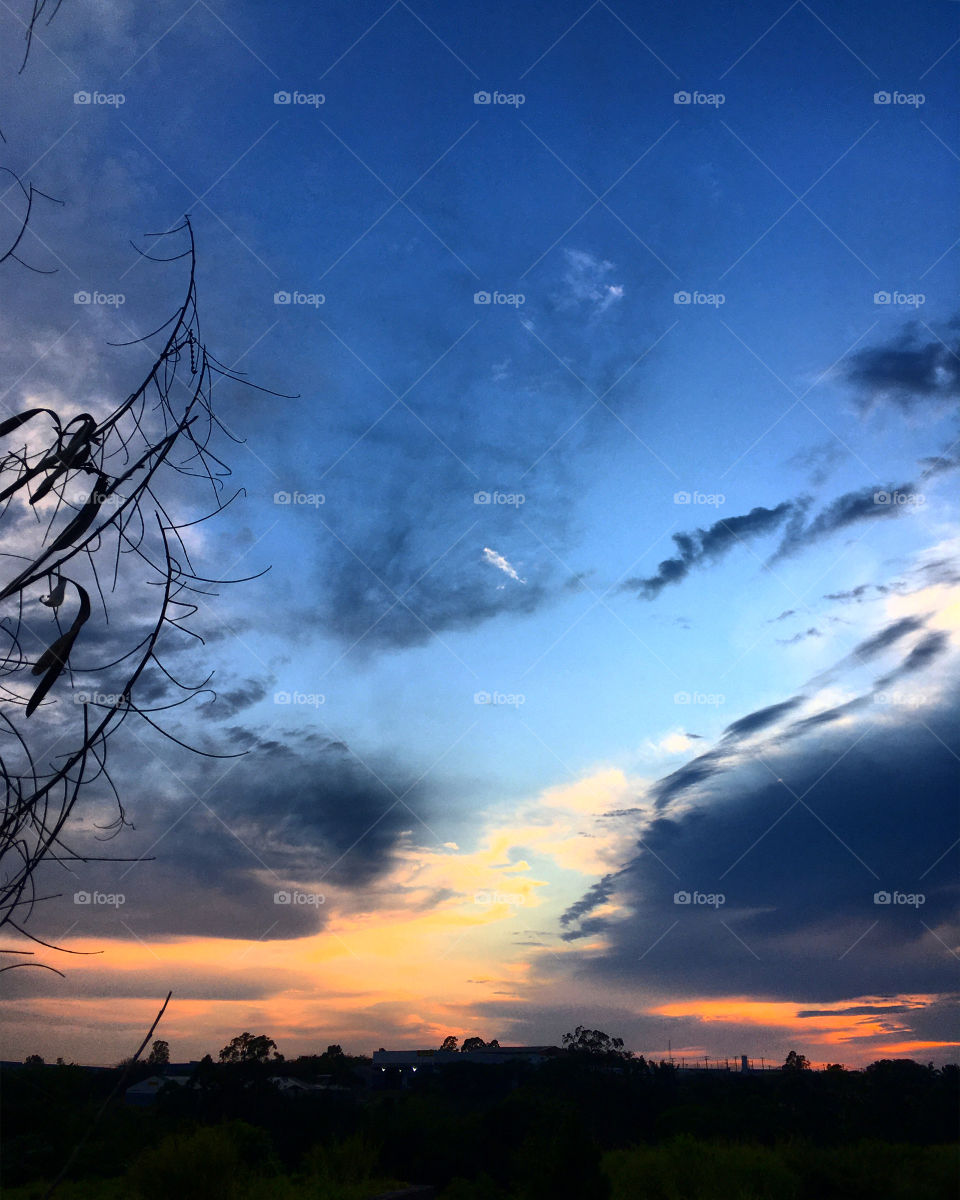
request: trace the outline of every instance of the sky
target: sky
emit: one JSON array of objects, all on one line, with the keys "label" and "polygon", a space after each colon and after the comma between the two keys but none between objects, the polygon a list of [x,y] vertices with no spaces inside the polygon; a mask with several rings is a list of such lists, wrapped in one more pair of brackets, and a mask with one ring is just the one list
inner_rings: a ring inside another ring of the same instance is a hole
[{"label": "sky", "polygon": [[[222,379],[213,390],[237,501],[189,537],[209,579],[267,574],[202,599],[189,624],[204,640],[170,638],[164,661],[212,687],[162,722],[172,735],[230,759],[200,757],[129,720],[110,747],[129,825],[103,847],[116,805],[106,790],[90,789],[70,830],[75,847],[130,860],[47,867],[29,926],[57,969],[5,972],[0,1054],[111,1063],[131,1052],[172,988],[162,1031],[176,1060],[215,1053],[242,1029],[273,1036],[283,1053],[437,1046],[446,1034],[551,1044],[579,1024],[604,1030],[645,1056],[786,1057],[861,1065],[883,1057],[957,1061],[960,629],[957,71],[960,6],[951,0],[637,3],[244,2],[68,0],[36,37],[22,73],[24,1],[0,7],[0,164],[62,204],[39,200],[20,252],[32,268],[2,264],[1,405],[96,412],[133,390],[150,362],[145,345],[117,347],[166,321],[186,287],[185,265],[141,256],[189,212],[197,244],[198,308],[210,352],[275,395]],[[91,650],[136,636],[146,593],[128,583]],[[22,197],[8,175],[0,211],[3,236],[22,216]],[[36,722],[77,719],[67,681]],[[170,684],[155,670],[140,694],[162,705]],[[196,500],[171,479],[171,504],[188,516]]]}]

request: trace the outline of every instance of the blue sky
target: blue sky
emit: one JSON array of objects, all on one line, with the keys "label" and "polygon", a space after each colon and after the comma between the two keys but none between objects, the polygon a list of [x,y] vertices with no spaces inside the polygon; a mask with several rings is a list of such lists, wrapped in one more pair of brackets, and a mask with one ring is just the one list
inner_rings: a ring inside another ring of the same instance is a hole
[{"label": "blue sky", "polygon": [[[573,1023],[597,1024],[649,1053],[683,1042],[694,1053],[783,1052],[807,1027],[795,1012],[895,996],[903,1024],[826,1025],[809,1056],[857,1059],[896,1045],[956,1057],[940,1019],[956,957],[955,743],[957,556],[957,4],[563,4],[191,4],[63,6],[19,76],[18,16],[4,12],[3,161],[65,205],[40,209],[24,254],[57,275],[8,274],[2,352],[13,407],[39,396],[92,405],[130,387],[147,356],[107,346],[157,326],[180,295],[178,265],[147,264],[131,248],[190,213],[198,241],[201,320],[212,351],[284,397],[218,384],[219,415],[244,444],[223,446],[245,498],[197,537],[212,576],[272,572],[203,605],[195,620],[221,698],[177,727],[253,748],[223,786],[191,759],[156,758],[150,735],[126,748],[120,771],[156,789],[127,852],[162,838],[169,862],[138,868],[122,925],[49,907],[43,929],[110,946],[118,964],[181,946],[185,1048],[258,1020],[299,1048],[340,1022],[358,1046],[426,1040],[455,1023],[504,1040],[554,1040]],[[715,926],[668,933],[674,902],[654,898],[650,864],[676,856],[670,887],[714,883],[710,845],[736,858],[777,819],[762,777],[792,770],[814,794],[841,760],[877,782],[882,835],[827,782],[816,816],[760,849],[723,954],[700,972],[687,967]],[[11,1051],[33,1049],[54,999],[79,995],[70,1053],[109,1056],[123,1050],[83,1015],[83,996],[114,995],[122,966],[62,983],[22,978]],[[446,976],[433,937],[470,930],[455,967],[504,985],[440,998],[385,969],[417,946],[427,980]],[[926,923],[881,925],[869,950],[877,879],[914,879],[936,859]],[[309,963],[362,939],[379,918],[388,932],[320,1016],[295,997],[324,992]],[[335,881],[316,924],[271,927],[264,888]],[[215,1015],[216,986],[201,988],[192,943],[204,961],[229,942],[252,945],[228,1017]],[[195,828],[177,805],[200,793],[217,798],[220,829]],[[786,855],[808,901],[795,911],[776,889],[775,854]],[[294,982],[269,994],[255,973],[271,943]],[[512,906],[471,903],[477,888],[525,897]],[[636,962],[662,936],[658,985]],[[76,305],[78,290],[123,295],[122,305]],[[868,941],[845,975],[833,966],[858,933]],[[905,845],[897,817],[918,806],[915,846]],[[692,762],[666,807],[663,781]],[[931,776],[920,799],[909,781],[921,767]],[[846,759],[865,736],[875,756]],[[709,1005],[728,1004],[719,1031]],[[909,966],[883,974],[891,953]]]}]

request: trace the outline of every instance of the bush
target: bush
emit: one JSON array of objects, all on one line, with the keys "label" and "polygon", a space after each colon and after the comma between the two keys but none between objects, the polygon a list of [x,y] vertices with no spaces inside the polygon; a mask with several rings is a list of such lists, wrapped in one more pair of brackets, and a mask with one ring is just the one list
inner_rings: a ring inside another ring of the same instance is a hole
[{"label": "bush", "polygon": [[604,1166],[612,1185],[611,1200],[705,1200],[797,1200],[802,1194],[800,1180],[775,1151],[761,1146],[699,1141],[683,1135],[664,1145],[611,1151],[604,1158]]},{"label": "bush", "polygon": [[354,1134],[341,1141],[317,1144],[308,1151],[304,1159],[303,1168],[308,1177],[318,1182],[326,1184],[357,1184],[366,1182],[373,1177],[380,1158],[380,1148],[362,1134]]},{"label": "bush", "polygon": [[218,1126],[200,1127],[189,1133],[172,1135],[141,1154],[128,1171],[128,1180],[136,1195],[144,1200],[241,1200],[247,1193],[254,1178],[272,1168],[272,1146],[265,1132],[240,1121]]}]

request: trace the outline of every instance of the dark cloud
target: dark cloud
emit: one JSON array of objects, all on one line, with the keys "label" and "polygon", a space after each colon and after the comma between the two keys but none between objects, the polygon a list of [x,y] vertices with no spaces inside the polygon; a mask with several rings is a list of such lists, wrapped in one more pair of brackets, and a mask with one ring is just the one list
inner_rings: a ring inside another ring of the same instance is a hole
[{"label": "dark cloud", "polygon": [[[83,864],[66,878],[60,868],[45,867],[43,892],[67,892],[63,899],[38,907],[39,936],[79,923],[73,932],[106,937],[206,936],[266,940],[307,936],[323,928],[333,909],[327,889],[349,893],[351,906],[377,908],[376,888],[393,863],[406,831],[417,827],[423,834],[434,805],[431,794],[391,762],[376,761],[372,769],[361,764],[343,744],[315,733],[288,737],[233,726],[231,743],[250,752],[232,761],[201,759],[181,761],[174,775],[139,741],[129,748],[118,778],[132,828],[105,850],[93,818],[70,836],[76,852],[115,853],[144,862]],[[119,908],[74,905],[73,892],[94,890],[126,897]],[[309,898],[300,902],[276,903],[276,894],[298,892]]]},{"label": "dark cloud", "polygon": [[[619,590],[633,592],[645,599],[654,599],[666,586],[681,582],[698,566],[721,559],[739,543],[783,527],[782,539],[767,565],[797,552],[857,523],[894,517],[907,510],[914,511],[914,505],[896,499],[916,495],[915,485],[908,482],[897,485],[871,486],[845,493],[831,502],[810,520],[806,519],[812,501],[807,495],[784,501],[773,508],[756,507],[747,514],[717,521],[709,528],[674,534],[673,539],[678,551],[676,555],[661,562],[654,576],[629,578],[621,584]],[[774,620],[781,620],[794,614],[796,610],[787,610]]]},{"label": "dark cloud", "polygon": [[860,642],[853,650],[846,661],[861,661],[870,660],[906,636],[923,628],[924,622],[922,618],[911,616],[893,621],[877,633]]},{"label": "dark cloud", "polygon": [[614,887],[615,875],[609,874],[602,878],[590,888],[582,899],[571,906],[563,913],[560,919],[561,925],[566,926],[583,915],[607,900]]},{"label": "dark cloud", "polygon": [[781,736],[785,739],[793,737],[801,736],[816,729],[821,726],[827,725],[851,715],[868,706],[871,702],[870,697],[858,697],[850,701],[794,722],[786,728]]},{"label": "dark cloud", "polygon": [[960,469],[960,458],[947,455],[926,457],[919,460],[919,464],[923,469],[921,478],[930,478]]},{"label": "dark cloud", "polygon": [[561,940],[570,942],[603,932],[609,926],[609,919],[604,917],[595,916],[583,918],[576,929],[567,931],[560,934]]},{"label": "dark cloud", "polygon": [[880,595],[887,595],[891,589],[888,585],[869,583],[865,583],[846,591],[825,594],[822,599],[841,602],[854,601],[861,603],[868,592],[873,591]]},{"label": "dark cloud", "polygon": [[899,666],[876,681],[876,688],[883,688],[898,679],[921,670],[946,652],[949,646],[949,636],[943,631],[930,632],[916,644]]},{"label": "dark cloud", "polygon": [[723,732],[724,742],[735,741],[767,728],[778,721],[781,717],[803,703],[803,696],[795,696],[785,701],[774,704],[755,711],[730,724]]},{"label": "dark cloud", "polygon": [[203,718],[212,720],[229,718],[263,700],[267,694],[267,684],[257,680],[247,680],[235,687],[216,691],[215,697],[197,706],[197,714]]},{"label": "dark cloud", "polygon": [[656,783],[651,790],[651,796],[657,810],[661,810],[683,793],[709,779],[720,770],[725,760],[724,754],[717,750],[711,750],[695,758]]},{"label": "dark cloud", "polygon": [[925,617],[909,616],[892,621],[876,633],[864,639],[854,647],[852,651],[837,663],[820,673],[812,682],[820,686],[832,679],[844,669],[862,666],[876,658],[904,639],[924,629]]},{"label": "dark cloud", "polygon": [[[828,1003],[850,997],[936,994],[955,991],[955,959],[947,948],[955,943],[960,855],[957,845],[956,795],[960,786],[960,697],[955,692],[935,710],[877,712],[864,702],[827,711],[794,727],[795,738],[772,737],[763,747],[764,770],[749,755],[705,756],[661,781],[654,794],[677,794],[681,781],[690,805],[673,817],[656,819],[638,827],[638,851],[596,900],[624,906],[630,917],[607,917],[604,948],[576,960],[579,974],[631,988],[655,976],[658,987],[676,995],[754,995]],[[574,916],[562,930],[565,939],[596,914],[588,895],[569,910]],[[723,893],[723,906],[675,904],[674,892]],[[873,894],[884,891],[924,895],[923,906],[875,904]],[[841,713],[853,721],[838,725]]]},{"label": "dark cloud", "polygon": [[[407,512],[390,514],[373,528],[329,536],[318,607],[292,616],[299,627],[313,626],[361,652],[409,647],[429,642],[435,635],[472,628],[501,616],[531,614],[563,589],[554,585],[547,566],[535,575],[526,556],[540,552],[534,539],[526,536],[514,512],[512,527],[495,524],[492,531],[470,530],[477,513],[486,513],[491,506],[478,506],[458,530],[426,532]],[[521,583],[482,560],[483,547],[490,546],[516,567],[526,582]],[[518,550],[518,532],[525,537]]]},{"label": "dark cloud", "polygon": [[636,592],[647,600],[656,597],[667,585],[681,581],[697,566],[706,561],[716,561],[740,543],[778,528],[794,510],[793,502],[783,502],[772,509],[756,506],[748,514],[719,520],[708,528],[672,535],[679,554],[661,562],[655,575],[644,578],[635,577],[622,582],[620,590]]},{"label": "dark cloud", "polygon": [[960,583],[960,568],[956,559],[950,558],[945,558],[921,565],[917,572],[923,578],[923,586],[933,586],[939,584],[951,584]]},{"label": "dark cloud", "polygon": [[879,1014],[900,1014],[914,1011],[922,1005],[916,1004],[890,1004],[868,1005],[855,1005],[837,1009],[813,1009],[801,1010],[796,1013],[797,1018],[834,1017],[839,1016],[859,1016]]},{"label": "dark cloud", "polygon": [[789,467],[807,472],[811,485],[820,487],[836,467],[850,453],[835,439],[830,439],[793,454],[786,462]]},{"label": "dark cloud", "polygon": [[867,404],[875,400],[889,400],[905,412],[933,402],[945,402],[960,395],[960,344],[954,336],[953,346],[933,336],[926,337],[920,334],[915,325],[911,325],[891,343],[861,350],[850,357],[845,377],[859,392]]},{"label": "dark cloud", "polygon": [[850,526],[866,520],[875,520],[897,516],[912,505],[882,499],[894,495],[913,495],[915,491],[913,483],[904,483],[897,486],[877,487],[871,486],[843,494],[824,508],[808,524],[802,519],[792,519],[779,546],[770,561],[774,562],[798,551]]},{"label": "dark cloud", "polygon": [[814,627],[809,627],[807,630],[798,632],[790,638],[782,639],[777,639],[779,645],[791,645],[799,643],[812,637],[821,637],[823,636],[820,630]]}]

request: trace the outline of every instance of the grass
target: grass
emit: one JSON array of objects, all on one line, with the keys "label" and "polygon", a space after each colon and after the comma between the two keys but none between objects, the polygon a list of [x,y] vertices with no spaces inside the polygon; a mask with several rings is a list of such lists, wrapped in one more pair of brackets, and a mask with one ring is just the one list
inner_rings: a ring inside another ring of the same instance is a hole
[{"label": "grass", "polygon": [[872,1142],[829,1148],[791,1142],[772,1147],[759,1145],[700,1140],[684,1135],[665,1144],[610,1151],[604,1156],[603,1167],[612,1184],[611,1200],[880,1200],[957,1200],[958,1147],[952,1146],[925,1147]]}]

